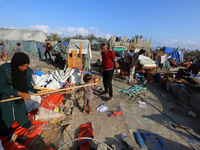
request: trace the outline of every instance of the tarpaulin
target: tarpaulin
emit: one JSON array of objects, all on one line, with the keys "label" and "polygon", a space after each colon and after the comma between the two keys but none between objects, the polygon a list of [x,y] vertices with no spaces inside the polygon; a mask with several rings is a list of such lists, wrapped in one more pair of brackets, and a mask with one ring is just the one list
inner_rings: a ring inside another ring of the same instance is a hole
[{"label": "tarpaulin", "polygon": [[[86,124],[82,124],[80,127],[78,138],[83,137],[87,137],[94,138],[93,130],[92,127],[92,123],[88,123]],[[83,140],[78,140],[79,146],[79,150],[88,150],[90,149],[90,145],[89,140],[81,139]]]},{"label": "tarpaulin", "polygon": [[40,133],[42,129],[39,129],[37,128],[44,124],[45,124],[46,126],[47,122],[35,121],[33,121],[33,117],[37,112],[37,110],[33,110],[35,111],[31,111],[28,115],[29,115],[29,119],[35,127],[35,129],[32,133],[28,134],[25,133],[27,133],[27,129],[22,127],[23,126],[21,126],[16,122],[14,122],[11,128],[11,132],[10,134],[14,133],[18,135],[18,137],[28,137],[28,139],[22,144],[21,145],[15,142],[16,143],[9,144],[11,143],[7,141],[8,137],[2,136],[4,137],[0,137],[1,140],[3,144],[4,149],[7,150],[18,150],[16,149],[29,150],[22,146],[27,146],[34,138],[34,137]]}]

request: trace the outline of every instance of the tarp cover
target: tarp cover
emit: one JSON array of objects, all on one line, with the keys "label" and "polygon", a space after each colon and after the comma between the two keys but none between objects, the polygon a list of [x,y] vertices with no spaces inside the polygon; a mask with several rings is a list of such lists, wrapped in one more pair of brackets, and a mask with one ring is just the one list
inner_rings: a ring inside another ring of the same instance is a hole
[{"label": "tarp cover", "polygon": [[21,43],[22,52],[28,54],[31,59],[37,59],[45,56],[43,55],[46,47],[43,47],[45,43],[44,43],[47,38],[43,31],[36,30],[20,29],[16,29],[0,28],[0,42],[3,43],[4,43],[5,49],[5,53],[6,57],[12,57],[15,52],[17,52],[17,43]]},{"label": "tarp cover", "polygon": [[183,52],[180,50],[178,50],[174,48],[165,47],[164,52],[171,55],[173,59],[174,57],[177,61],[177,63],[181,63],[183,60],[182,56]]},{"label": "tarp cover", "polygon": [[114,47],[114,51],[125,51],[127,49],[124,47]]},{"label": "tarp cover", "polygon": [[77,50],[78,55],[79,54],[80,46],[80,42],[82,42],[82,54],[87,54],[85,55],[89,56],[90,60],[92,58],[92,54],[91,50],[90,41],[89,40],[85,40],[71,39],[69,43],[69,52],[70,54],[72,50]]}]

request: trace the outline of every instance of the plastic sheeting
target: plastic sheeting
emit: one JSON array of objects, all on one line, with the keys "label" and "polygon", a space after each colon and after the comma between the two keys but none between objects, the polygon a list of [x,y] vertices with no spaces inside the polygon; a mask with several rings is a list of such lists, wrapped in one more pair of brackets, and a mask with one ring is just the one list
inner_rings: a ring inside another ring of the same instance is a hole
[{"label": "plastic sheeting", "polygon": [[30,58],[37,59],[44,56],[45,47],[43,47],[45,44],[45,39],[47,38],[43,31],[38,31],[23,29],[13,29],[1,28],[0,31],[0,41],[4,43],[6,53],[6,57],[7,56],[11,57],[16,51],[17,53],[17,43],[21,43],[22,51],[23,52],[27,53],[30,57]]},{"label": "plastic sheeting", "polygon": [[141,55],[139,55],[139,58],[138,58],[140,62],[140,64],[144,65],[146,67],[156,67],[155,61],[154,61],[151,59],[145,56]]},{"label": "plastic sheeting", "polygon": [[181,63],[183,60],[183,52],[180,50],[178,50],[174,48],[165,47],[164,52],[171,55],[171,56],[177,60],[177,63]]}]

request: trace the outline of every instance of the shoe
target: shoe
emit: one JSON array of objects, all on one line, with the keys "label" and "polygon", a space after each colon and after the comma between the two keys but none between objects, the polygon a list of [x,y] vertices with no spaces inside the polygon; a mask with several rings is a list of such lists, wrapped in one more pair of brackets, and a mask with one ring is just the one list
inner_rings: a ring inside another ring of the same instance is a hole
[{"label": "shoe", "polygon": [[108,92],[104,91],[103,91],[101,95],[102,96],[107,96],[108,94]]},{"label": "shoe", "polygon": [[109,98],[107,101],[107,102],[112,101],[114,100],[112,99],[114,98],[110,97]]}]

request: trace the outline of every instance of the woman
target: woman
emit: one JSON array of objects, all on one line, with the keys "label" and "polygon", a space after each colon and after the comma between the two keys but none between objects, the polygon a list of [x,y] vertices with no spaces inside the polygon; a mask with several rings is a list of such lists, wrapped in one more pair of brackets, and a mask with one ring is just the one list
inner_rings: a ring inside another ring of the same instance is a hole
[{"label": "woman", "polygon": [[35,129],[34,128],[28,117],[27,109],[26,108],[24,100],[25,101],[26,101],[30,99],[30,94],[29,96],[28,91],[36,92],[39,90],[34,90],[32,85],[31,82],[32,76],[32,72],[31,68],[28,67],[30,63],[29,57],[24,53],[15,53],[13,57],[12,58],[11,63],[6,63],[0,66],[0,101],[2,100],[11,98],[11,96],[15,96],[15,97],[19,96],[23,99],[14,100],[6,102],[0,102],[0,136],[5,136],[9,135],[11,127],[14,121],[15,121],[23,127],[28,129],[29,133],[30,132]]}]

